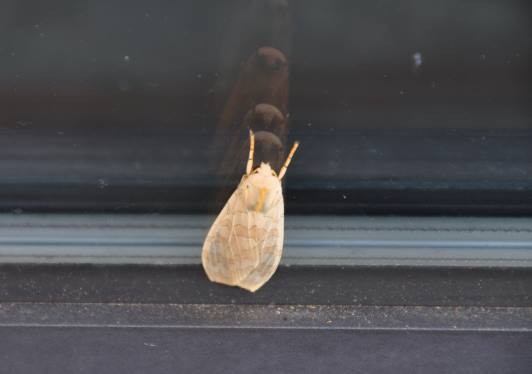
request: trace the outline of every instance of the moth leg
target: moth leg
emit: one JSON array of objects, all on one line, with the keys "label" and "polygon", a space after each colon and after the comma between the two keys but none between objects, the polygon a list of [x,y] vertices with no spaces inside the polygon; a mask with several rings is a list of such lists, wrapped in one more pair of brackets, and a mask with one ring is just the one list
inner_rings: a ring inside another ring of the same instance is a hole
[{"label": "moth leg", "polygon": [[255,145],[255,137],[253,132],[250,128],[249,135],[250,133],[250,146],[249,155],[246,168],[246,175],[248,175],[251,173],[253,164],[253,160]]},{"label": "moth leg", "polygon": [[297,140],[293,145],[286,160],[279,173],[278,178],[280,180],[283,178],[290,163],[292,158],[296,151],[299,145],[299,143]]}]

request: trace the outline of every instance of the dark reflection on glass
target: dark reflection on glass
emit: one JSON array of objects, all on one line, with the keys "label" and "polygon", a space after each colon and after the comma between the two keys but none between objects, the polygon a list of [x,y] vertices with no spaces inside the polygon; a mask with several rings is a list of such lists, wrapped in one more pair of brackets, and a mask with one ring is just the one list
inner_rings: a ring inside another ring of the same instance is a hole
[{"label": "dark reflection on glass", "polygon": [[[228,99],[221,116],[216,137],[217,144],[229,138],[231,141],[224,147],[216,147],[223,150],[225,162],[221,167],[222,174],[231,169],[231,164],[238,164],[237,157],[245,161],[245,153],[239,152],[235,155],[235,151],[240,148],[237,143],[245,139],[244,130],[252,129],[256,131],[267,131],[272,135],[268,137],[256,137],[257,149],[269,148],[269,145],[261,145],[263,141],[275,138],[275,142],[283,144],[286,127],[286,117],[288,101],[288,68],[286,59],[280,51],[270,47],[263,47],[251,56],[244,66],[240,75]],[[276,128],[277,132],[273,132],[271,127],[272,121],[268,118],[276,115],[280,117],[277,121],[284,125]],[[257,157],[254,162],[273,162],[273,159],[261,159]],[[278,155],[271,155],[272,158]]]},{"label": "dark reflection on glass", "polygon": [[[221,50],[223,64],[219,76],[219,83],[215,84],[217,106],[224,102],[219,115],[213,146],[220,153],[214,166],[224,187],[215,199],[217,204],[223,203],[243,173],[249,147],[248,130],[256,132],[256,151],[254,159],[254,168],[266,161],[278,172],[285,157],[285,145],[288,126],[289,74],[289,62],[288,58],[290,39],[289,7],[287,1],[270,0],[266,1],[253,1],[235,13],[233,25],[225,36],[226,40],[223,44],[228,50]],[[244,56],[251,48],[255,48],[249,56]],[[234,66],[228,65],[232,61]],[[245,18],[239,19],[244,14]]]}]

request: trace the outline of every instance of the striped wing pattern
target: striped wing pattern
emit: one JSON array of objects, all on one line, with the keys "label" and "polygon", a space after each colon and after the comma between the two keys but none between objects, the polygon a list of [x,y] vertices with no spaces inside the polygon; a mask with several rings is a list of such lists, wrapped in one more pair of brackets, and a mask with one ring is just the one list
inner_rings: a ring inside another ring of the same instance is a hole
[{"label": "striped wing pattern", "polygon": [[267,213],[259,213],[245,209],[242,191],[239,187],[230,198],[208,232],[202,251],[202,260],[205,271],[211,281],[233,286],[237,286],[254,292],[270,279],[277,268],[281,258],[282,253],[284,230],[284,203],[281,195]]}]

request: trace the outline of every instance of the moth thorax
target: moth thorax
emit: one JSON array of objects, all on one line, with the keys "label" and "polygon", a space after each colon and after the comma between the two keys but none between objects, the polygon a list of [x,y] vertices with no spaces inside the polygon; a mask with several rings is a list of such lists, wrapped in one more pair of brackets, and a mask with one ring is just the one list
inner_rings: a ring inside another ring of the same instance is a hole
[{"label": "moth thorax", "polygon": [[258,168],[253,171],[250,175],[244,178],[242,186],[246,209],[249,211],[253,211],[259,213],[265,213],[273,208],[281,193],[281,185],[276,173],[271,169],[270,165],[266,163],[262,163]]}]

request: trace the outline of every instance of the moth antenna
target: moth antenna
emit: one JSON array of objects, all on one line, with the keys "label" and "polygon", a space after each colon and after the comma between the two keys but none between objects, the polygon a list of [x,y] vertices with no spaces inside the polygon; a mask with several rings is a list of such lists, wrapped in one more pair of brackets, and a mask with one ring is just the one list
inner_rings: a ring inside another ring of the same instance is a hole
[{"label": "moth antenna", "polygon": [[250,140],[250,144],[249,155],[246,168],[246,175],[250,174],[252,170],[254,153],[255,145],[255,137],[253,132],[250,128],[249,132]]},{"label": "moth antenna", "polygon": [[280,180],[283,178],[290,163],[292,158],[296,151],[299,145],[299,143],[297,140],[293,145],[286,160],[279,173],[278,178]]}]

